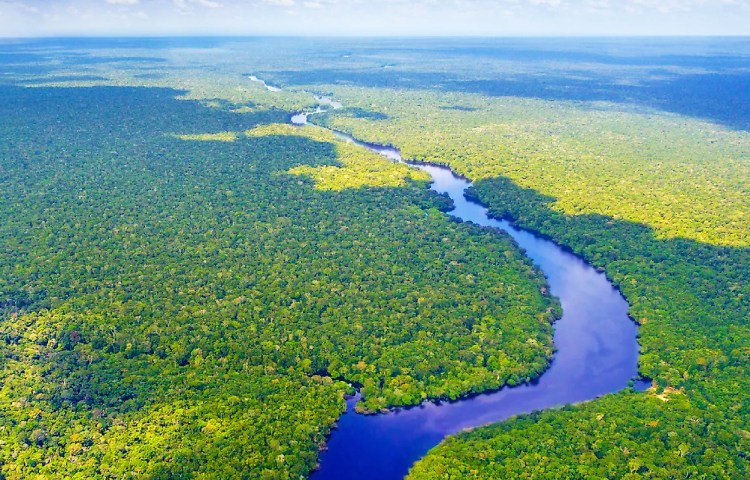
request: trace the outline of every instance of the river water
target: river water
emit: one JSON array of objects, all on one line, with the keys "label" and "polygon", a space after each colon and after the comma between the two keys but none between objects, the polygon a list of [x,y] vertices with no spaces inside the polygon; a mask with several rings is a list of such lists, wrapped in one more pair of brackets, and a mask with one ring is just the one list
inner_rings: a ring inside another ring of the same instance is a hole
[{"label": "river water", "polygon": [[[359,397],[349,399],[347,412],[341,417],[321,456],[320,469],[312,475],[313,480],[352,478],[385,480],[403,478],[412,464],[448,435],[520,414],[588,400],[623,389],[637,377],[638,344],[636,340],[637,328],[628,315],[628,304],[605,276],[574,255],[548,240],[516,227],[507,221],[489,218],[485,207],[464,198],[464,192],[472,183],[455,175],[446,167],[421,164],[412,164],[432,176],[431,190],[450,195],[456,207],[447,214],[462,220],[495,228],[510,235],[546,276],[552,294],[560,299],[564,315],[555,323],[554,343],[557,350],[548,370],[533,382],[453,402],[426,402],[419,406],[376,415],[357,415],[353,409]],[[338,137],[384,155],[394,161],[403,161],[397,148],[358,141],[348,134],[335,132]],[[298,125],[307,124],[307,113],[292,116],[292,122]],[[646,382],[636,381],[633,387],[641,389],[648,386]]]},{"label": "river water", "polygon": [[268,91],[273,92],[281,92],[282,90],[283,89],[268,84],[263,80],[254,75],[251,75],[247,77],[250,81],[261,83]]}]

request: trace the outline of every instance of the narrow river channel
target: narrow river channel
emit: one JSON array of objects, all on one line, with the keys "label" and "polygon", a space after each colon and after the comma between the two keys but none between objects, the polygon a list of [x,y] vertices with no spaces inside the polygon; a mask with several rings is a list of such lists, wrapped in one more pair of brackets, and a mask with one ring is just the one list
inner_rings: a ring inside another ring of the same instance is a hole
[{"label": "narrow river channel", "polygon": [[[426,402],[417,407],[368,416],[354,413],[357,397],[348,400],[348,410],[340,419],[321,457],[320,469],[311,476],[315,480],[352,478],[385,480],[403,478],[411,466],[448,435],[520,414],[585,401],[623,389],[637,377],[638,344],[636,340],[637,328],[628,315],[628,304],[603,274],[552,242],[516,227],[509,222],[488,217],[486,208],[465,198],[464,193],[471,183],[454,175],[449,168],[420,164],[411,164],[432,176],[431,190],[450,195],[456,207],[447,214],[462,220],[495,228],[510,235],[546,276],[552,294],[560,299],[564,315],[555,324],[554,344],[557,350],[549,369],[534,382],[452,402]],[[338,137],[384,155],[393,161],[404,161],[396,148],[363,142],[341,132],[335,132]],[[320,107],[316,112],[296,114],[291,120],[296,125],[307,125],[307,116],[324,111]],[[320,103],[336,108],[341,105],[319,96]],[[646,388],[646,382],[638,381],[633,385],[639,389]]]}]

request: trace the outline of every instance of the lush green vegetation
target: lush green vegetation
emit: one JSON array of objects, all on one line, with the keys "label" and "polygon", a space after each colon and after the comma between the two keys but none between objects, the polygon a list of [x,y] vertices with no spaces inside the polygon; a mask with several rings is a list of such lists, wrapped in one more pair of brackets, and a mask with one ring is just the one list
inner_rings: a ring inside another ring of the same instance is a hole
[{"label": "lush green vegetation", "polygon": [[723,415],[704,414],[705,404],[695,405],[686,394],[671,394],[666,401],[640,394],[627,393],[605,397],[580,407],[566,407],[560,410],[532,414],[451,437],[434,449],[410,471],[409,479],[510,478],[614,478],[628,479],[649,478],[747,478],[746,460],[741,456],[743,437],[742,429],[730,434],[731,428],[720,427]]},{"label": "lush green vegetation", "polygon": [[[318,447],[342,410],[348,381],[364,384],[364,409],[413,404],[425,397],[451,398],[531,377],[543,369],[550,352],[551,301],[538,293],[542,281],[507,241],[474,227],[451,224],[439,212],[447,201],[424,190],[424,177],[340,144],[320,131],[283,126],[290,111],[315,103],[293,85],[333,95],[350,108],[317,120],[368,140],[396,144],[410,157],[445,164],[476,181],[474,195],[499,215],[553,237],[608,273],[628,299],[641,326],[641,372],[656,381],[647,393],[625,392],[575,406],[526,416],[449,438],[412,469],[413,478],[591,477],[596,478],[748,478],[750,447],[750,175],[746,57],[710,47],[706,56],[643,56],[643,45],[612,45],[614,56],[601,55],[599,42],[570,53],[562,46],[472,44],[347,42],[345,53],[338,42],[253,41],[220,49],[168,44],[163,48],[81,45],[61,55],[56,45],[5,46],[3,83],[15,82],[35,88],[1,88],[0,101],[0,331],[0,461],[4,477],[206,477],[299,478],[315,465]],[[253,73],[287,89],[272,93],[246,78]]]},{"label": "lush green vegetation", "polygon": [[352,390],[345,381],[363,385],[363,409],[415,404],[426,398],[451,398],[529,379],[544,369],[551,354],[551,322],[558,311],[555,302],[544,294],[544,280],[507,237],[473,226],[454,223],[441,213],[449,201],[426,190],[424,175],[336,141],[318,129],[283,126],[289,113],[260,105],[237,114],[234,102],[176,100],[182,92],[166,89],[109,87],[76,88],[0,86],[0,159],[0,291],[2,318],[0,325],[0,467],[5,478],[53,477],[106,478],[299,478],[314,468],[319,448],[344,407],[343,395]]},{"label": "lush green vegetation", "polygon": [[522,186],[556,198],[552,208],[570,215],[598,214],[650,226],[663,238],[683,237],[718,245],[750,246],[750,191],[747,180],[750,176],[750,136],[707,123],[667,114],[640,114],[612,104],[556,102],[514,98],[491,99],[473,94],[443,94],[436,92],[332,87],[337,97],[354,108],[367,109],[387,115],[387,120],[373,121],[347,111],[336,111],[333,118],[322,118],[321,122],[371,140],[396,143],[406,157],[437,163],[448,163],[475,181],[504,175]]},{"label": "lush green vegetation", "polygon": [[656,381],[654,389],[644,394],[624,393],[558,412],[551,411],[465,434],[440,446],[414,468],[413,478],[455,477],[459,472],[477,471],[476,476],[492,478],[524,472],[534,477],[577,476],[625,478],[628,474],[652,478],[674,478],[700,474],[712,478],[747,478],[750,440],[748,433],[750,338],[748,290],[749,249],[711,246],[684,239],[661,240],[649,228],[596,215],[566,216],[549,208],[549,201],[530,190],[520,189],[507,180],[480,181],[474,193],[493,205],[496,215],[511,215],[525,225],[553,235],[557,241],[570,245],[612,276],[633,305],[631,312],[640,322],[642,352],[639,370]]},{"label": "lush green vegetation", "polygon": [[[645,394],[625,393],[559,411],[541,413],[459,435],[443,443],[413,468],[412,478],[481,478],[586,476],[620,478],[629,474],[657,478],[696,476],[744,478],[749,474],[750,419],[750,281],[749,217],[750,139],[747,134],[670,115],[642,115],[608,105],[569,104],[511,99],[484,100],[471,95],[376,90],[333,89],[351,104],[388,115],[388,120],[364,122],[343,110],[320,120],[375,142],[389,138],[410,157],[451,165],[456,171],[476,180],[472,196],[489,205],[494,216],[514,218],[518,224],[540,232],[573,249],[608,274],[631,302],[631,315],[640,322],[641,372],[655,381],[654,389]],[[458,105],[471,108],[445,110],[444,105]]]}]

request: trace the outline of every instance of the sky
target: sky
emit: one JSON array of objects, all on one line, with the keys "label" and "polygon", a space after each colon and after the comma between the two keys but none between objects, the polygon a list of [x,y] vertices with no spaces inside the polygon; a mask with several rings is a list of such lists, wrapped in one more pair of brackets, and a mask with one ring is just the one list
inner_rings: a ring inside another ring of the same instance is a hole
[{"label": "sky", "polygon": [[0,0],[0,37],[72,36],[277,35],[374,36],[406,35],[425,36],[515,36],[750,35],[750,0],[99,0]]}]

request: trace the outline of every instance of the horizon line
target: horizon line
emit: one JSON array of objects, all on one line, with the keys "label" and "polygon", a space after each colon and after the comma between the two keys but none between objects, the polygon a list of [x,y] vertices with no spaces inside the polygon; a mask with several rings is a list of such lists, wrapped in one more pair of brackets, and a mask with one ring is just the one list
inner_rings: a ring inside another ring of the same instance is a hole
[{"label": "horizon line", "polygon": [[434,35],[418,34],[363,34],[359,35],[343,34],[277,34],[273,33],[259,34],[220,34],[206,33],[186,34],[182,33],[174,34],[155,34],[151,33],[110,35],[82,34],[54,34],[50,35],[6,36],[0,34],[0,40],[33,40],[56,39],[136,39],[197,38],[236,39],[259,38],[290,38],[361,39],[398,38],[445,39],[449,38],[462,39],[535,39],[546,38],[553,39],[557,38],[572,39],[644,39],[653,38],[657,39],[682,38],[709,39],[707,38],[736,39],[750,39],[750,34],[610,34],[510,34],[500,35],[438,34]]}]

